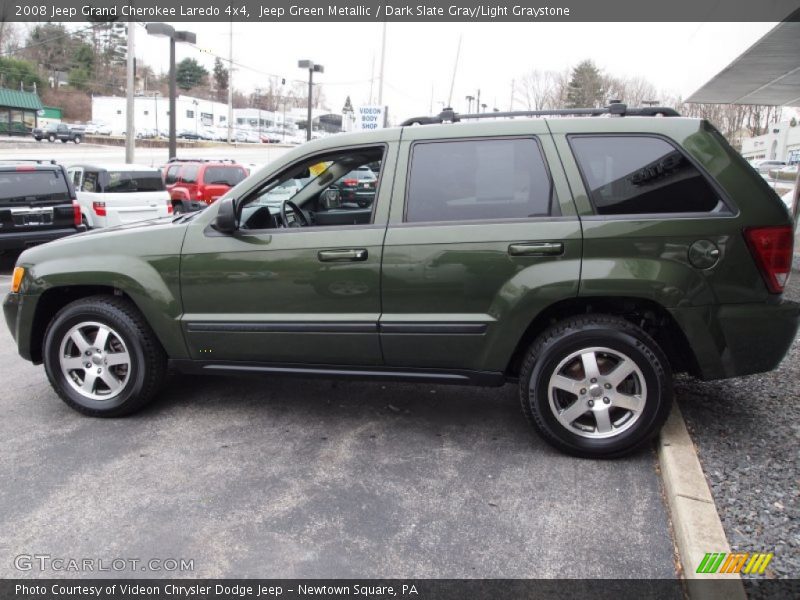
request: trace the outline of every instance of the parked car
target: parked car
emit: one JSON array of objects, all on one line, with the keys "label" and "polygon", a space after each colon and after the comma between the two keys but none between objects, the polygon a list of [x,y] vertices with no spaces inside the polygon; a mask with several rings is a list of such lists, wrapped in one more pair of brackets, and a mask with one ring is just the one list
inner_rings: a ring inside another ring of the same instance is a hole
[{"label": "parked car", "polygon": [[244,130],[238,130],[235,135],[235,142],[254,143],[260,143],[261,139],[257,132],[252,131]]},{"label": "parked car", "polygon": [[141,128],[136,130],[135,134],[137,139],[154,139],[159,137],[159,133],[156,129],[150,128]]},{"label": "parked car", "polygon": [[[491,113],[462,124],[454,112],[408,120],[401,128],[332,136],[291,149],[203,211],[177,218],[86,234],[27,250],[20,256],[3,311],[23,358],[43,364],[53,388],[70,407],[89,415],[111,417],[133,413],[155,398],[169,366],[184,373],[292,375],[489,385],[517,384],[524,414],[549,444],[579,456],[615,457],[643,446],[658,432],[672,408],[672,373],[685,372],[708,381],[776,369],[796,337],[800,305],[782,296],[792,265],[793,223],[784,203],[708,121],[678,117],[672,109],[654,107],[631,109],[618,103],[591,112],[615,118],[529,118],[498,119]],[[371,208],[330,204],[325,199],[338,179],[377,160],[388,185],[380,185]],[[267,195],[292,180],[310,179],[301,189],[276,205]]]},{"label": "parked car", "polygon": [[52,143],[58,140],[64,143],[71,141],[78,145],[82,142],[84,135],[84,129],[81,127],[73,127],[64,123],[52,123],[44,128],[36,128],[32,130],[32,135],[37,141],[41,141],[45,139]]},{"label": "parked car", "polygon": [[70,185],[67,174],[63,167],[53,161],[0,160],[0,251],[30,247],[84,231],[85,227],[81,224],[80,211],[74,191]]},{"label": "parked car", "polygon": [[355,203],[360,207],[367,207],[371,205],[374,199],[376,193],[378,180],[374,173],[368,166],[365,165],[350,172],[343,177],[336,181],[333,187],[339,192],[341,202],[348,203]]},{"label": "parked car", "polygon": [[176,137],[179,138],[189,140],[198,140],[203,138],[198,131],[192,130],[183,129],[176,133]]},{"label": "parked car", "polygon": [[175,214],[197,210],[204,208],[226,193],[230,189],[245,179],[248,173],[243,166],[232,161],[185,159],[176,158],[170,161],[164,168],[163,172],[164,182],[171,198]]},{"label": "parked car", "polygon": [[102,166],[87,164],[81,164],[68,167],[68,174],[77,192],[77,198],[80,205],[82,222],[88,228],[93,229],[131,223],[144,220],[165,217],[172,214],[172,205],[169,194],[166,190],[159,170],[153,167],[131,164],[107,165]]},{"label": "parked car", "polygon": [[786,166],[786,162],[777,160],[757,160],[750,163],[759,173],[766,174],[772,169],[778,168],[779,169]]},{"label": "parked car", "polygon": [[107,124],[100,122],[89,121],[84,128],[85,134],[98,135],[105,135],[110,136],[112,133],[112,128]]}]

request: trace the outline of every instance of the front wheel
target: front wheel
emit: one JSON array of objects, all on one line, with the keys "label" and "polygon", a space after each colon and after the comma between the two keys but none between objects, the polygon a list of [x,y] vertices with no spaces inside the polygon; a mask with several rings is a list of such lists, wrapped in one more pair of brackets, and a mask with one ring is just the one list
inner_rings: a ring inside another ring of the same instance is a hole
[{"label": "front wheel", "polygon": [[668,416],[672,401],[671,371],[668,360],[656,342],[644,330],[620,317],[605,315],[583,315],[557,323],[540,335],[531,346],[524,361],[520,378],[520,395],[523,411],[547,442],[565,452],[582,457],[603,458],[622,456],[640,447],[658,432]]},{"label": "front wheel", "polygon": [[73,141],[76,145],[81,143],[82,140],[80,136],[76,136]]},{"label": "front wheel", "polygon": [[50,323],[45,334],[43,353],[45,370],[52,386],[65,403],[74,409],[87,415],[101,417],[117,417],[133,413],[151,401],[162,384],[166,370],[166,356],[154,334],[134,305],[120,298],[108,296],[93,296],[74,301],[62,309]]}]

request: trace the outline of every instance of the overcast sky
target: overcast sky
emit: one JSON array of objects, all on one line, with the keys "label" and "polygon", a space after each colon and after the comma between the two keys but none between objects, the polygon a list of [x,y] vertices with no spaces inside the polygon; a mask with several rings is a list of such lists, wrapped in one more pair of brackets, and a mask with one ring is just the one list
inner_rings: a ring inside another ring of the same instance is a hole
[{"label": "overcast sky", "polygon": [[[388,23],[383,101],[389,106],[393,120],[429,113],[432,97],[434,113],[447,101],[459,37],[463,40],[452,100],[455,109],[466,109],[465,96],[481,91],[481,101],[506,111],[509,105],[512,80],[533,69],[562,71],[589,57],[605,72],[619,76],[641,76],[650,80],[662,94],[690,95],[775,25],[769,23],[530,23]],[[319,76],[329,108],[338,112],[349,94],[355,104],[368,103],[374,59],[373,101],[377,102],[382,24],[378,23],[233,23],[233,59],[243,66],[234,71],[234,87],[250,93],[257,86],[268,87],[269,74],[290,79],[304,79],[307,73],[297,68],[297,60],[308,58],[325,66],[325,73]],[[228,57],[229,23],[172,23],[178,29],[188,29],[197,33],[197,47]],[[162,72],[168,68],[167,42],[162,38],[148,37],[141,26],[137,31],[136,57]],[[178,44],[177,60],[192,56],[211,70],[213,56],[191,47]]]}]

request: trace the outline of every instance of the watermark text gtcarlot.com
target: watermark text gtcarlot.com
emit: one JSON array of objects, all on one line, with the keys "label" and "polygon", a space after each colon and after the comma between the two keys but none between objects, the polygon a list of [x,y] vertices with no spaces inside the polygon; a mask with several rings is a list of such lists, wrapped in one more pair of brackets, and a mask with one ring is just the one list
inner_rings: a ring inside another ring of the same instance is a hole
[{"label": "watermark text gtcarlot.com", "polygon": [[55,572],[188,572],[194,571],[194,559],[176,558],[152,558],[146,559],[126,557],[107,558],[69,557],[59,557],[46,554],[19,554],[14,559],[14,567],[20,571]]}]

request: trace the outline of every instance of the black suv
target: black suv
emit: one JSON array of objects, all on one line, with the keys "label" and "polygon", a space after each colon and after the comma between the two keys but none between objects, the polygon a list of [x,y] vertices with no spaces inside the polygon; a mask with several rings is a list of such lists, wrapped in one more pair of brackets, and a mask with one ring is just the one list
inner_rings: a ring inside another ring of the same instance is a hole
[{"label": "black suv", "polygon": [[7,160],[0,162],[0,250],[25,248],[84,231],[85,227],[81,223],[81,213],[74,191],[64,168],[56,162]]}]

